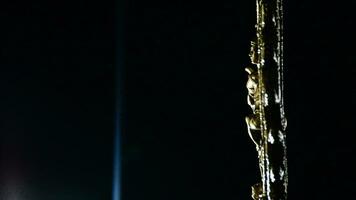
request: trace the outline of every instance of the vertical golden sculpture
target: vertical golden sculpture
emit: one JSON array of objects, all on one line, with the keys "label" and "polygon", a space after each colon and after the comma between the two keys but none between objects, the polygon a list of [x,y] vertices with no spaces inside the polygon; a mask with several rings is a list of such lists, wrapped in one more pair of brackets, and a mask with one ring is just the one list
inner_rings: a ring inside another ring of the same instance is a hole
[{"label": "vertical golden sculpture", "polygon": [[248,74],[248,80],[246,85],[248,92],[247,101],[252,110],[251,114],[245,118],[248,129],[248,133],[255,145],[257,150],[261,177],[261,182],[252,186],[252,198],[255,200],[283,200],[287,199],[287,186],[288,182],[287,167],[286,144],[286,119],[284,111],[283,90],[283,0],[256,0],[257,19],[256,28],[256,40],[251,42],[251,48],[250,52],[251,66],[244,69]]}]

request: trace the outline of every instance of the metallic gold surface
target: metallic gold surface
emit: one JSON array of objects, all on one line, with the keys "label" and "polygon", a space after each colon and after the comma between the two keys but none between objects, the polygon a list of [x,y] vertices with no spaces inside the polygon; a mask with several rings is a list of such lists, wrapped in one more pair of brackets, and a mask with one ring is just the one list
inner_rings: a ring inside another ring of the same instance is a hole
[{"label": "metallic gold surface", "polygon": [[256,200],[283,200],[287,199],[287,187],[288,183],[287,168],[286,143],[286,119],[284,111],[283,90],[283,4],[282,0],[256,0],[257,21],[256,24],[256,40],[251,42],[250,56],[251,62],[251,66],[244,68],[248,75],[248,79],[246,85],[248,93],[247,100],[249,106],[251,107],[252,113],[245,118],[248,129],[248,134],[256,146],[258,156],[261,178],[261,182],[252,186],[252,198]]}]

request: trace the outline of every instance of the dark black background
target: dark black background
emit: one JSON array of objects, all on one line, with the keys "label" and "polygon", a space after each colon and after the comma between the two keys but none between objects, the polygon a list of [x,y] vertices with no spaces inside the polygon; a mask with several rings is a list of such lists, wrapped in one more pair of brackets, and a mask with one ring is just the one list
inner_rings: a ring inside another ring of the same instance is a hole
[{"label": "dark black background", "polygon": [[[117,58],[123,58],[124,100],[122,143],[122,199],[138,200],[151,199],[161,200],[172,199],[249,199],[251,185],[258,181],[257,156],[254,147],[247,134],[244,117],[248,112],[245,87],[246,75],[243,69],[248,63],[249,42],[255,33],[253,28],[255,20],[255,2],[227,0],[212,2],[144,1],[126,1],[124,9],[119,9],[116,2],[112,0],[91,3],[87,1],[34,2],[10,2],[1,7],[0,81],[1,95],[1,199],[21,198],[34,200],[61,199],[111,199],[112,138],[114,131],[115,74],[117,70]],[[353,9],[356,5],[350,1],[305,1],[285,1],[285,98],[288,123],[289,199],[352,199],[355,195],[354,182],[355,175],[354,118],[354,80],[356,59],[354,52]],[[118,15],[117,10],[125,10],[124,15]]]},{"label": "dark black background", "polygon": [[52,2],[26,1],[12,1],[6,3],[2,1],[1,10],[0,76],[1,106],[0,134],[1,154],[0,200],[22,199],[31,200],[95,200],[111,198],[112,146],[114,108],[114,87],[115,23],[113,2],[91,3],[87,1],[56,1]]}]

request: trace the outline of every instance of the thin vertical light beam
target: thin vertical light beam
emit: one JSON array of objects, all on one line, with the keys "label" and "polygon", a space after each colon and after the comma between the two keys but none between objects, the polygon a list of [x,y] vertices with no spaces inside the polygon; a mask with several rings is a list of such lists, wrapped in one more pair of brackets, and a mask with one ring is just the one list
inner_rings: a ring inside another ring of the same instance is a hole
[{"label": "thin vertical light beam", "polygon": [[120,125],[119,119],[120,118],[116,117],[116,128],[114,139],[114,158],[113,177],[113,184],[112,193],[113,191],[112,198],[114,200],[120,200],[121,187],[121,183],[120,179],[121,175],[121,161],[120,140],[120,128],[121,130]]},{"label": "thin vertical light beam", "polygon": [[114,144],[113,171],[113,177],[112,200],[121,200],[121,187],[122,189],[121,180],[121,173],[122,169],[121,162],[121,141],[123,129],[123,113],[124,105],[123,107],[124,93],[123,94],[124,86],[123,87],[124,80],[124,46],[123,42],[124,14],[124,4],[125,6],[124,0],[115,0],[116,9],[115,10],[116,14],[115,17],[116,21],[115,34],[116,43],[115,48],[115,63],[116,67],[115,86],[115,94],[116,97],[115,102],[115,121]]}]

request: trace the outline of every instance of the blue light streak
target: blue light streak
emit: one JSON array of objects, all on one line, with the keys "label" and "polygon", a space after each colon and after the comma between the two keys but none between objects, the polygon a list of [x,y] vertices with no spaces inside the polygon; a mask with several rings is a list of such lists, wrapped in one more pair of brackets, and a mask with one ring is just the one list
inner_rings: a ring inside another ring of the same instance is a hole
[{"label": "blue light streak", "polygon": [[116,71],[115,82],[116,93],[115,118],[115,126],[114,139],[113,146],[114,144],[113,163],[113,169],[112,200],[121,200],[121,173],[122,169],[121,162],[121,140],[123,132],[123,124],[124,96],[124,60],[124,30],[123,32],[124,24],[125,0],[116,0],[116,29],[115,33],[116,37],[116,45],[115,52],[116,50],[115,67]]},{"label": "blue light streak", "polygon": [[114,161],[113,174],[113,178],[112,199],[115,200],[120,200],[121,186],[121,179],[120,181],[121,173],[121,162],[120,137],[120,128],[118,120],[118,118],[116,124],[117,122],[116,129],[114,139]]}]

